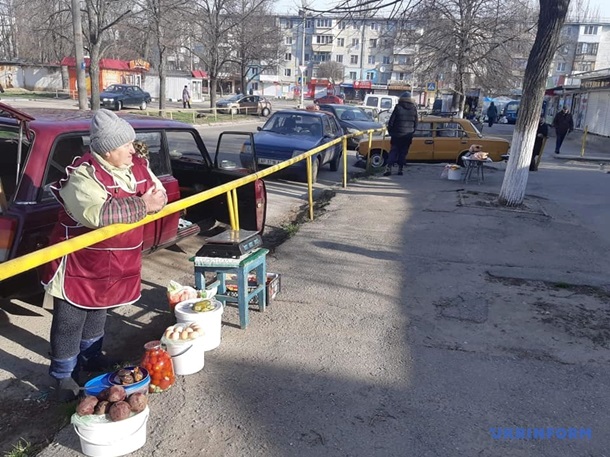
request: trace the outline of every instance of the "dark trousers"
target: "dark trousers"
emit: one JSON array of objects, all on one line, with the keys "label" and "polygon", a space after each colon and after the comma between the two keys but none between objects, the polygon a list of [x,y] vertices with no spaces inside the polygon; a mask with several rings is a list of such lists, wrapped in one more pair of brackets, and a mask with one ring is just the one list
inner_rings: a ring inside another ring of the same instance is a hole
[{"label": "dark trousers", "polygon": [[563,142],[568,132],[566,131],[560,131],[556,130],[556,141],[555,152],[557,153],[559,152]]},{"label": "dark trousers", "polygon": [[187,105],[190,110],[191,106],[190,101],[186,100],[187,101],[183,101],[183,108],[187,108]]},{"label": "dark trousers", "polygon": [[488,126],[491,127],[492,127],[495,121],[495,117],[491,116],[489,117],[488,118]]},{"label": "dark trousers", "polygon": [[531,161],[529,169],[531,171],[537,171],[537,167],[536,164],[538,157],[541,153],[541,149],[544,138],[537,137],[535,140],[534,148],[533,149]]},{"label": "dark trousers", "polygon": [[411,144],[412,142],[413,134],[409,134],[401,137],[391,137],[391,146],[387,163],[387,167],[390,168],[395,164],[398,164],[400,170],[402,170]]},{"label": "dark trousers", "polygon": [[52,377],[59,379],[75,376],[78,369],[79,363],[83,363],[101,353],[107,312],[106,309],[85,309],[74,306],[64,300],[54,297],[53,315],[50,338],[51,348],[51,361],[49,372]]}]

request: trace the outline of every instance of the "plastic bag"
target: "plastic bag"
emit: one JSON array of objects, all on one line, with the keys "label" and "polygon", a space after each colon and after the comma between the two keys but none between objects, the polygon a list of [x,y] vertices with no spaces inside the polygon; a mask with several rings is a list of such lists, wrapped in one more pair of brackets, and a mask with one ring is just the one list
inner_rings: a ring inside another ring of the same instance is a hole
[{"label": "plastic bag", "polygon": [[443,167],[441,174],[441,179],[447,179],[448,177],[449,170],[451,167],[451,165],[447,164]]},{"label": "plastic bag", "polygon": [[183,286],[175,281],[171,280],[167,288],[167,296],[169,303],[170,308],[172,311],[177,304],[185,300],[199,298],[197,290],[192,287],[188,286]]}]

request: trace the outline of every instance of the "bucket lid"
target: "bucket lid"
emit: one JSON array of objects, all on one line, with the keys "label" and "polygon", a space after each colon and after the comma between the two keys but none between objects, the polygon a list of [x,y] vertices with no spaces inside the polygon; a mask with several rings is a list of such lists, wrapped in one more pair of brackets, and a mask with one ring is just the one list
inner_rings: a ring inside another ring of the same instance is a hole
[{"label": "bucket lid", "polygon": [[[177,313],[189,314],[195,316],[199,316],[205,314],[217,312],[219,308],[222,309],[222,303],[214,298],[208,300],[210,300],[214,308],[208,311],[199,312],[192,309],[192,305],[197,302],[202,300],[200,299],[194,299],[186,300],[177,304],[174,311]],[[194,322],[197,319],[193,319]]]}]

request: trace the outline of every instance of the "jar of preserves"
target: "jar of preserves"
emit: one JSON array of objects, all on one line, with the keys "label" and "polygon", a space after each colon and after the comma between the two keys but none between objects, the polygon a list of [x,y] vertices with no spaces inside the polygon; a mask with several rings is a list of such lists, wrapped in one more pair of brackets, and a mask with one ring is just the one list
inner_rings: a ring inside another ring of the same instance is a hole
[{"label": "jar of preserves", "polygon": [[148,370],[151,379],[148,392],[153,393],[163,392],[173,385],[175,381],[175,376],[171,357],[164,349],[159,340],[149,342],[144,345],[145,351],[141,366]]}]

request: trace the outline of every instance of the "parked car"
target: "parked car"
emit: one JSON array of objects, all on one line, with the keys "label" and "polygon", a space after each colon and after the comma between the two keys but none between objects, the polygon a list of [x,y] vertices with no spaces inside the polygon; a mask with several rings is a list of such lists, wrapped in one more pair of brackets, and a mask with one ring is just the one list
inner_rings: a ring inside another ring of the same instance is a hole
[{"label": "parked car", "polygon": [[[48,245],[50,232],[57,220],[59,205],[49,190],[50,185],[62,177],[66,166],[89,149],[89,129],[92,111],[54,110],[31,109],[26,113],[0,103],[0,178],[7,200],[0,199],[0,263],[35,251]],[[190,125],[162,118],[133,115],[121,116],[135,128],[137,138],[148,146],[150,167],[166,188],[169,202],[173,201],[228,182],[243,176],[249,171],[235,167],[230,169],[216,167],[217,157],[213,160],[197,130]],[[176,213],[145,225],[143,251],[149,253],[173,244],[183,238],[206,230],[220,222],[230,222],[225,194],[187,209],[188,221]],[[266,190],[262,179],[238,189],[240,228],[262,232],[264,228],[266,213]],[[20,293],[35,291],[39,281],[36,269],[0,282],[0,297],[15,296]],[[20,128],[24,132],[21,142]]]},{"label": "parked car", "polygon": [[[469,150],[470,146],[474,144],[481,145],[483,151],[489,153],[489,157],[494,161],[503,161],[503,155],[507,154],[510,144],[505,138],[483,136],[469,120],[460,118],[433,116],[424,116],[420,120],[407,156],[407,162],[455,162],[463,165],[462,158]],[[385,165],[390,149],[390,137],[373,139],[370,150],[368,140],[361,141],[356,156],[358,162],[366,161],[370,152],[371,157],[370,161],[373,168],[378,168]]]},{"label": "parked car", "polygon": [[398,103],[399,97],[390,95],[371,94],[367,94],[362,104],[366,107],[376,109],[378,113],[386,109],[390,114],[394,108]]},{"label": "parked car", "polygon": [[[342,136],[344,132],[333,114],[322,111],[294,110],[282,110],[274,113],[253,137],[257,161],[256,165],[262,168],[275,165]],[[328,163],[332,171],[338,171],[342,154],[341,144],[339,143],[317,154],[312,157],[312,173],[313,183],[317,180],[318,169]],[[242,147],[240,158],[242,167],[251,169],[254,167],[251,141],[246,141]],[[307,180],[305,161],[300,161],[288,168],[291,174],[296,174],[303,181]]]},{"label": "parked car", "polygon": [[100,93],[100,103],[102,107],[119,111],[125,107],[132,106],[137,107],[142,110],[145,110],[151,101],[151,97],[149,93],[134,85],[118,84],[112,84]]},{"label": "parked car", "polygon": [[[330,112],[334,114],[338,120],[345,134],[349,134],[372,129],[379,129],[383,127],[382,124],[373,120],[371,115],[361,107],[356,106],[332,104],[320,104],[319,107],[321,110]],[[353,150],[357,149],[360,141],[364,139],[363,135],[348,138],[348,149]]]},{"label": "parked car", "polygon": [[516,124],[517,117],[520,104],[520,100],[514,100],[507,103],[504,107],[502,111],[502,116],[506,117],[506,123],[511,124]]},{"label": "parked car", "polygon": [[219,112],[235,114],[247,114],[260,115],[264,117],[269,116],[272,110],[271,102],[265,97],[257,95],[248,95],[239,94],[226,98],[221,99],[215,104]]},{"label": "parked car", "polygon": [[336,95],[326,95],[321,97],[314,99],[314,103],[319,105],[320,104],[344,104],[344,99]]}]

